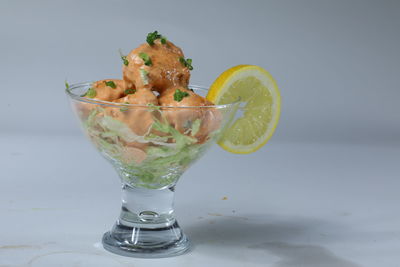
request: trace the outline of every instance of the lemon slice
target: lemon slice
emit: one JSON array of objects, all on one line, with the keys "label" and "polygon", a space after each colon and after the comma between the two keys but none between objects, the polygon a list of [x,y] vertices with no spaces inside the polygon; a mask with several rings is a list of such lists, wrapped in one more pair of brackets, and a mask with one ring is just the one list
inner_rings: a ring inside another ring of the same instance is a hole
[{"label": "lemon slice", "polygon": [[238,65],[223,72],[215,81],[210,88],[206,98],[216,104],[226,104],[234,102],[239,98],[242,103],[243,107],[240,115],[223,134],[218,143],[222,148],[232,153],[245,154],[254,152],[263,146],[272,136],[278,123],[280,114],[280,93],[275,81],[269,72],[259,66],[249,65]]}]

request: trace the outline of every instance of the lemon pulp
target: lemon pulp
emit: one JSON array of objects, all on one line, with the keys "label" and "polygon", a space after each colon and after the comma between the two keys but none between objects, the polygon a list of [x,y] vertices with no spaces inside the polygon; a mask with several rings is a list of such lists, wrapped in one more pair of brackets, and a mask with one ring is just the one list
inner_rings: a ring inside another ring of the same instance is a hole
[{"label": "lemon pulp", "polygon": [[224,133],[218,142],[221,147],[230,152],[243,154],[254,152],[263,146],[272,136],[278,123],[280,114],[280,95],[279,90],[274,79],[267,71],[260,67],[251,65],[240,65],[227,70],[221,74],[212,85],[206,98],[216,104],[224,104],[231,103],[240,99],[242,107],[239,112],[239,116]]}]

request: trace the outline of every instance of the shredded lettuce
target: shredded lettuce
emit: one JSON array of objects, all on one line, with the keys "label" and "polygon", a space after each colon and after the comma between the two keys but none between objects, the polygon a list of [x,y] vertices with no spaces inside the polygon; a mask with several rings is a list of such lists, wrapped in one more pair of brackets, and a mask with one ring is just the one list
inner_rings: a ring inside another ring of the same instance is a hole
[{"label": "shredded lettuce", "polygon": [[198,132],[200,129],[201,121],[200,119],[196,119],[192,124],[191,129],[191,136],[195,136]]},{"label": "shredded lettuce", "polygon": [[[132,131],[125,123],[110,116],[105,115],[102,108],[93,109],[83,124],[87,132],[97,147],[107,159],[109,159],[118,170],[122,179],[133,186],[139,186],[147,188],[159,188],[171,185],[175,182],[189,165],[202,155],[202,152],[212,143],[201,144],[197,144],[198,140],[194,136],[198,133],[201,123],[200,119],[195,120],[190,126],[189,130],[183,134],[176,129],[163,117],[161,111],[161,120],[153,116],[154,121],[148,133],[143,136],[139,136]],[[126,162],[123,157],[124,148],[127,142],[134,142],[147,143],[148,145],[145,151],[147,155],[146,159],[139,163],[134,161]],[[153,130],[163,133],[162,135],[156,135]]]},{"label": "shredded lettuce", "polygon": [[152,133],[150,133],[144,137],[145,140],[153,142],[167,142],[170,137],[171,139],[171,136],[159,136]]},{"label": "shredded lettuce", "polygon": [[95,123],[95,119],[96,115],[100,112],[100,110],[96,108],[97,109],[93,109],[89,114],[85,122],[84,123],[85,128],[88,129],[94,125]]},{"label": "shredded lettuce", "polygon": [[108,130],[108,134],[113,134],[120,137],[124,140],[128,142],[133,142],[139,139],[140,139],[140,137],[133,133],[131,129],[125,124],[124,123],[109,116],[104,116],[100,121],[99,119],[99,124],[104,128]]}]

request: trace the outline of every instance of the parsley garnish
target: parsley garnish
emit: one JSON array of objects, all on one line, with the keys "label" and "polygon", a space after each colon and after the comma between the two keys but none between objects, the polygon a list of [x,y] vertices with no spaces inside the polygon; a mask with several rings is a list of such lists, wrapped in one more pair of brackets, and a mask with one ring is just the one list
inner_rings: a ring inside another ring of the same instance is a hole
[{"label": "parsley garnish", "polygon": [[184,97],[188,97],[189,95],[189,93],[187,92],[182,91],[178,89],[177,88],[174,94],[174,100],[178,102],[180,102]]},{"label": "parsley garnish", "polygon": [[121,56],[122,61],[123,59],[123,63],[126,67],[127,66],[129,65],[129,61],[128,61],[126,56]]},{"label": "parsley garnish", "polygon": [[133,94],[137,91],[134,89],[127,89],[123,92],[126,94]]},{"label": "parsley garnish", "polygon": [[139,52],[139,57],[143,60],[145,65],[147,66],[151,66],[152,64],[151,58],[148,56],[149,55],[143,52],[141,52],[140,54]]},{"label": "parsley garnish", "polygon": [[158,31],[153,31],[155,32],[148,33],[146,40],[149,45],[154,45],[154,41],[157,39],[161,39],[161,43],[164,44],[166,44],[166,37],[161,35],[161,34],[158,33]]},{"label": "parsley garnish", "polygon": [[85,94],[84,94],[80,96],[85,97],[94,98],[95,97],[97,93],[96,92],[93,88],[89,88]]},{"label": "parsley garnish", "polygon": [[67,81],[65,81],[65,85],[66,89],[70,89],[68,88],[70,87]]},{"label": "parsley garnish", "polygon": [[119,53],[124,65],[127,66],[129,65],[129,61],[128,61],[126,56],[123,55],[121,49],[119,49]]},{"label": "parsley garnish", "polygon": [[192,59],[189,58],[185,60],[185,58],[184,57],[180,57],[179,60],[183,66],[187,67],[189,70],[193,70],[192,63]]},{"label": "parsley garnish", "polygon": [[144,69],[139,69],[141,78],[143,82],[144,85],[147,85],[149,83],[148,76],[148,71],[147,71]]},{"label": "parsley garnish", "polygon": [[104,81],[105,85],[110,87],[114,89],[116,88],[116,84],[112,81]]}]

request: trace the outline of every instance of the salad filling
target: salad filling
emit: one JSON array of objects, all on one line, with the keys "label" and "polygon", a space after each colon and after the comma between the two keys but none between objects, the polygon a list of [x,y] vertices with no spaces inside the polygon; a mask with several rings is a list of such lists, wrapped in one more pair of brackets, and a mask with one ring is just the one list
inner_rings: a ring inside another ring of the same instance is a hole
[{"label": "salad filling", "polygon": [[111,106],[82,102],[77,103],[77,109],[82,120],[84,129],[100,152],[117,167],[121,178],[130,185],[157,189],[173,185],[184,171],[212,144],[211,139],[219,132],[222,116],[212,103],[196,93],[188,87],[190,76],[190,72],[193,68],[191,59],[185,57],[182,50],[162,35],[155,31],[148,35],[145,43],[132,50],[126,57],[121,54],[123,79],[110,79],[97,81],[91,84],[86,93],[82,97],[126,105]]}]

